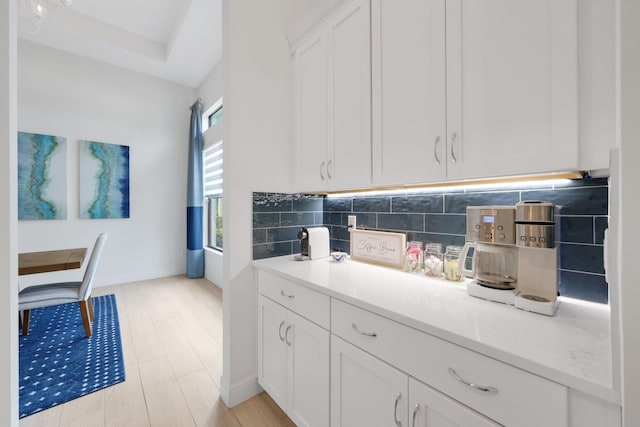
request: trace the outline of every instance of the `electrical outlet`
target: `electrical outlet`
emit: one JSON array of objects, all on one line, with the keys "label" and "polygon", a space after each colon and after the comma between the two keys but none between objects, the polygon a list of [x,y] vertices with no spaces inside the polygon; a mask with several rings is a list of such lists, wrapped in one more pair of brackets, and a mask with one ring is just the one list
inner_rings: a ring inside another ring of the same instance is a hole
[{"label": "electrical outlet", "polygon": [[348,224],[347,228],[350,230],[356,229],[356,216],[354,215],[349,215],[348,218]]}]

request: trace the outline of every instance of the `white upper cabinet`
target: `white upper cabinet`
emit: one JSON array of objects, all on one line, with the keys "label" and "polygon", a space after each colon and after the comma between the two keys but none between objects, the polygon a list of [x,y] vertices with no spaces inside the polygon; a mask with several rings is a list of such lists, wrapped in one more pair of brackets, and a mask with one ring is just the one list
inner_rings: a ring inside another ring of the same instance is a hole
[{"label": "white upper cabinet", "polygon": [[352,3],[329,24],[329,57],[330,71],[329,82],[330,92],[329,101],[331,106],[329,120],[329,147],[330,157],[327,169],[330,189],[358,188],[369,186],[371,182],[371,104],[370,5],[369,0],[358,0]]},{"label": "white upper cabinet", "polygon": [[578,20],[579,48],[579,110],[580,170],[609,169],[609,150],[616,145],[616,90],[615,25],[616,19],[615,2],[596,0],[581,0],[578,6],[579,16]]},{"label": "white upper cabinet", "polygon": [[372,0],[372,83],[373,105],[373,185],[404,184],[444,180],[446,176],[446,123],[445,0],[404,0],[400,1]]},{"label": "white upper cabinet", "polygon": [[294,71],[296,83],[296,118],[297,174],[300,191],[313,191],[363,188],[371,185],[371,71],[370,48],[370,11],[369,0],[355,0],[342,7],[325,25],[316,31],[294,53]]},{"label": "white upper cabinet", "polygon": [[[346,190],[376,186],[395,185],[574,170],[589,164],[600,165],[590,153],[600,135],[611,133],[611,115],[603,116],[597,100],[605,98],[609,106],[610,89],[603,91],[589,79],[611,75],[609,57],[605,68],[591,66],[578,78],[578,51],[582,51],[581,64],[590,64],[588,55],[604,49],[596,42],[578,44],[578,0],[354,0],[345,3],[295,49],[297,174],[300,191]],[[590,0],[591,7],[582,6],[581,17],[587,18],[579,33],[584,35],[597,19],[590,12],[598,9]],[[580,100],[584,122],[578,122],[579,87],[587,99]],[[587,147],[579,152],[579,128]],[[593,28],[601,32],[610,27],[597,24]],[[606,123],[600,124],[597,117],[606,117]]]},{"label": "white upper cabinet", "polygon": [[577,65],[577,0],[446,0],[447,101],[448,178],[455,179],[556,171],[578,168]]},{"label": "white upper cabinet", "polygon": [[326,188],[326,164],[328,156],[327,138],[328,134],[328,59],[325,32],[315,34],[296,50],[294,61],[294,70],[296,85],[296,137],[298,149],[296,168],[297,177],[300,187],[306,189],[319,189]]},{"label": "white upper cabinet", "polygon": [[578,142],[577,9],[576,0],[405,0],[391,4],[382,0],[372,0],[373,183],[377,185],[404,184],[566,170],[578,168]]}]

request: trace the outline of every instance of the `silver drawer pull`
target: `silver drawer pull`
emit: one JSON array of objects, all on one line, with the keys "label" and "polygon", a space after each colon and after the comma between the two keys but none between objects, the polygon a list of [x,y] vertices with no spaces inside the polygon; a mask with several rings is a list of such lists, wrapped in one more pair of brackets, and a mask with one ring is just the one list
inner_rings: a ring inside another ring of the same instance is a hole
[{"label": "silver drawer pull", "polygon": [[292,325],[288,325],[285,331],[285,341],[288,346],[291,347],[292,345],[291,341],[289,339],[289,332],[292,328]]},{"label": "silver drawer pull", "polygon": [[279,327],[279,337],[282,342],[286,341],[285,340],[285,338],[282,332],[282,329],[285,324],[285,321],[282,321]]},{"label": "silver drawer pull", "polygon": [[295,295],[293,294],[287,294],[283,291],[285,290],[281,290],[280,294],[285,297],[289,298],[290,299],[294,299],[295,297]]},{"label": "silver drawer pull", "polygon": [[416,416],[420,408],[420,404],[418,403],[416,403],[413,411],[412,420],[412,427],[416,427]]},{"label": "silver drawer pull", "polygon": [[473,389],[481,392],[490,394],[494,395],[498,393],[498,389],[494,387],[490,386],[483,386],[472,383],[467,381],[460,377],[457,373],[453,368],[449,367],[448,372],[454,379],[463,384]]},{"label": "silver drawer pull", "polygon": [[453,132],[451,138],[451,148],[450,152],[453,163],[456,163],[457,161],[457,157],[455,156],[455,152],[454,147],[457,137],[457,133],[455,132]]},{"label": "silver drawer pull", "polygon": [[440,166],[441,163],[438,154],[438,148],[440,140],[440,136],[437,136],[435,140],[434,147],[434,153],[435,161],[437,166]]},{"label": "silver drawer pull", "polygon": [[352,323],[352,328],[357,332],[363,335],[370,337],[377,337],[377,333],[375,332],[373,332],[361,331],[355,323]]},{"label": "silver drawer pull", "polygon": [[401,397],[401,393],[399,392],[396,397],[395,401],[394,410],[394,418],[395,424],[397,427],[401,427],[401,422],[397,417],[397,412],[399,401]]}]

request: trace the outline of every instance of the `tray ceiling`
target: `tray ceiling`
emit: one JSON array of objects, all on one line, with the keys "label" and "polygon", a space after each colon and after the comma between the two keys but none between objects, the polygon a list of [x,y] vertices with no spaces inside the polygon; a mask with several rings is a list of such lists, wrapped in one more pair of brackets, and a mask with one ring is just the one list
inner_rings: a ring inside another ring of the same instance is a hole
[{"label": "tray ceiling", "polygon": [[71,7],[65,8],[55,1],[44,0],[47,10],[47,15],[41,25],[40,30],[34,33],[35,26],[29,20],[22,4],[28,5],[31,0],[16,0],[18,13],[18,32],[19,38],[43,45],[188,86],[197,88],[222,57],[222,0],[73,0]]}]

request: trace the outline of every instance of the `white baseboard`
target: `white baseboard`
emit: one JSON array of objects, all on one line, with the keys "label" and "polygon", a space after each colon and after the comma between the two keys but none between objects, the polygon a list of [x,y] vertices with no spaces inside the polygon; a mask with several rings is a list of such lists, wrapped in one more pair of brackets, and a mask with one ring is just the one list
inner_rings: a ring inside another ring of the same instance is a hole
[{"label": "white baseboard", "polygon": [[110,274],[106,273],[102,276],[96,278],[96,282],[94,283],[94,287],[108,286],[134,282],[154,279],[182,275],[186,274],[185,273],[184,269],[180,270],[172,269],[161,269],[161,270],[142,272],[138,272],[123,274]]},{"label": "white baseboard", "polygon": [[247,400],[263,391],[262,387],[258,384],[257,377],[253,376],[245,379],[235,384],[230,385],[227,380],[223,377],[220,382],[220,396],[227,407],[231,408]]}]

